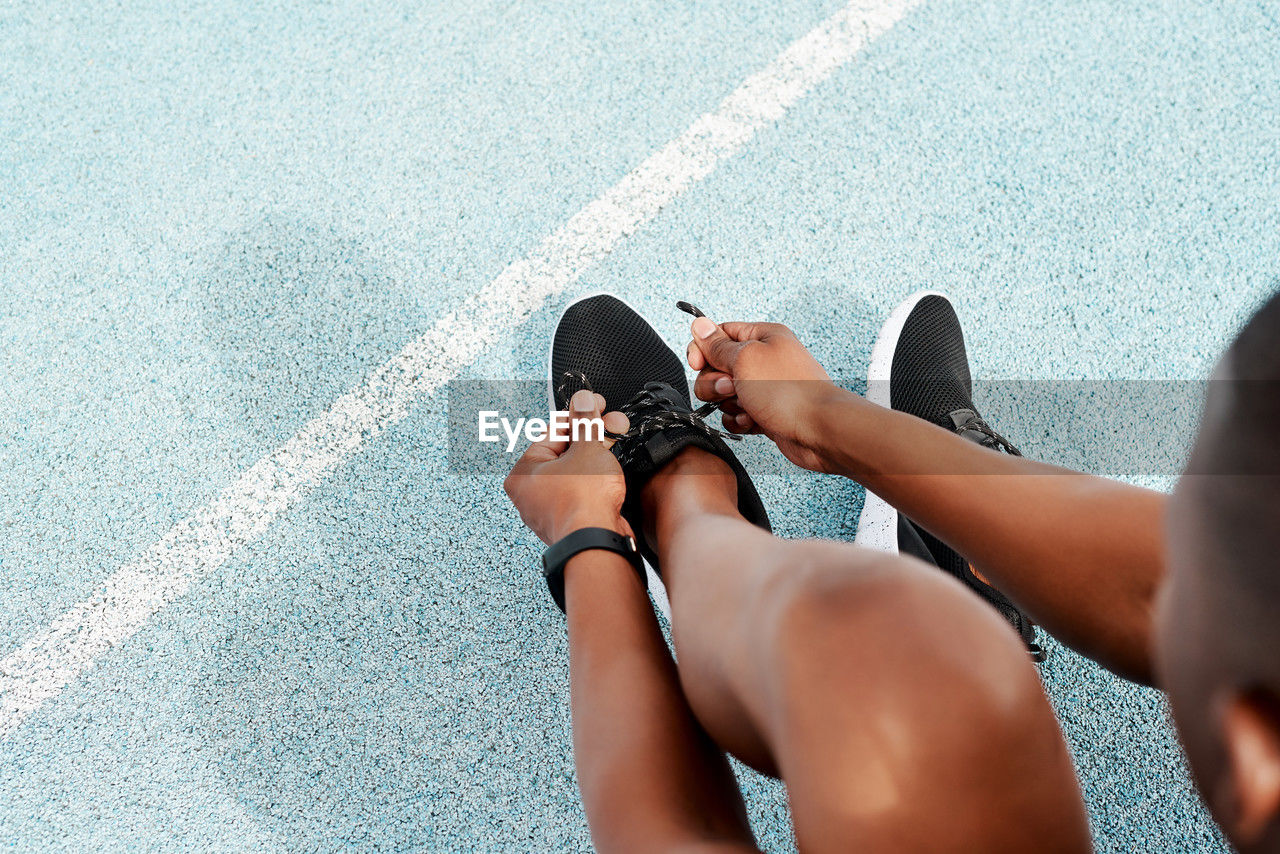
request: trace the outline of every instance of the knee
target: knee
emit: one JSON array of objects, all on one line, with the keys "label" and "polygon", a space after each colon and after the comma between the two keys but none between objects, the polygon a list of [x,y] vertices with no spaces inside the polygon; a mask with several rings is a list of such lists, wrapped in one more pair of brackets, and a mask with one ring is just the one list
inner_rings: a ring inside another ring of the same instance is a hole
[{"label": "knee", "polygon": [[[1044,701],[1041,685],[1017,636],[997,613],[947,576],[907,560],[846,548],[842,561],[833,561],[830,553],[813,554],[773,588],[773,602],[763,611],[758,653],[770,662],[778,678],[778,708],[791,708],[793,698],[819,693],[838,699],[856,694],[858,708],[878,707],[900,719],[937,713],[937,699],[947,698],[946,716],[953,721],[968,714],[990,725],[1008,725]],[[974,733],[987,727],[964,729]]]},{"label": "knee", "polygon": [[[969,817],[952,826],[958,850],[971,849],[994,831],[978,819],[995,815],[992,805],[1015,802],[1041,810],[1034,829],[1064,828],[1074,848],[1088,847],[1071,764],[1037,675],[1019,639],[1000,616],[956,582],[933,569],[892,557],[852,555],[841,564],[828,554],[801,563],[788,581],[778,583],[772,611],[761,622],[759,654],[767,703],[762,722],[792,796],[798,831],[820,827],[869,842],[879,833],[900,842],[924,831],[920,813]],[[925,835],[920,847],[939,848],[937,837]]]}]

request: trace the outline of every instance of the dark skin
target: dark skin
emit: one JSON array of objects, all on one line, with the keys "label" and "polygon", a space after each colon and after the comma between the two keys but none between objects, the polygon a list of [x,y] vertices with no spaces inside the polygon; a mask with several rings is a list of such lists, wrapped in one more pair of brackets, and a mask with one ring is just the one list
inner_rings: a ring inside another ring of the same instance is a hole
[{"label": "dark skin", "polygon": [[[723,751],[711,741],[688,707],[675,667],[640,579],[623,557],[606,551],[587,551],[572,557],[565,568],[566,611],[570,649],[571,706],[574,723],[574,752],[582,797],[596,847],[602,851],[756,851],[739,791]],[[526,451],[504,485],[527,525],[547,544],[583,527],[601,527],[631,533],[619,513],[626,486],[607,439],[601,442],[538,442]],[[575,418],[600,417],[604,399],[581,391],[570,405]],[[604,420],[609,431],[626,432],[626,416],[611,412]]]},{"label": "dark skin", "polygon": [[1125,677],[1150,685],[1152,681],[1151,626],[1155,594],[1164,571],[1162,520],[1168,497],[1156,492],[985,449],[910,415],[885,409],[834,385],[789,329],[777,324],[728,323],[719,328],[703,317],[694,323],[688,360],[699,371],[694,394],[722,403],[728,430],[766,433],[792,461],[811,470],[845,475],[864,485],[972,561],[983,577],[1015,601],[1055,637]]},{"label": "dark skin", "polygon": [[596,845],[601,850],[644,850],[649,843],[658,848],[713,851],[756,851],[741,796],[724,754],[693,717],[680,686],[678,675],[642,584],[621,556],[595,550],[573,557],[566,568],[566,604],[570,650],[571,698],[578,777]]},{"label": "dark skin", "polygon": [[[751,847],[738,793],[724,767],[721,748],[787,781],[798,842],[805,851],[1020,850],[1085,851],[1091,843],[1070,760],[1038,680],[1017,640],[994,614],[949,579],[911,559],[896,559],[844,544],[779,540],[746,522],[737,512],[735,480],[725,463],[694,448],[682,454],[648,483],[644,495],[671,600],[679,670],[672,668],[634,573],[619,557],[575,558],[566,571],[575,746],[582,795],[596,846],[605,851]],[[505,486],[526,522],[548,543],[581,526],[627,528],[620,516],[622,473],[602,443],[561,449],[534,446],[514,469]],[[576,591],[607,583],[588,601]],[[625,630],[633,645],[620,654],[619,631]]]},{"label": "dark skin", "polygon": [[[673,673],[634,574],[622,559],[576,559],[567,572],[576,755],[592,835],[602,851],[751,847],[739,797],[713,743],[787,783],[801,850],[1089,850],[1088,829],[1069,758],[1032,666],[1006,625],[958,584],[914,560],[834,543],[782,541],[751,526],[737,514],[733,477],[721,460],[691,449],[656,474],[642,496],[671,600],[679,670]],[[1184,478],[1174,498],[986,450],[903,414],[888,412],[836,388],[785,326],[697,321],[689,353],[699,398],[720,400],[729,430],[766,433],[793,463],[856,478],[975,562],[979,571],[1054,634],[1124,676],[1167,687],[1198,783],[1235,844],[1245,851],[1280,851],[1280,718],[1274,654],[1261,654],[1235,626],[1260,603],[1214,582],[1212,545],[1194,523],[1206,506],[1192,478]],[[580,456],[533,447],[508,478],[507,488],[525,520],[547,542],[586,524],[628,529],[620,516],[622,480],[611,455]],[[574,614],[575,589],[597,584],[612,564],[619,589],[602,587]],[[614,625],[631,625],[634,655],[619,656]],[[571,461],[554,470],[586,476],[544,477],[561,456]]]},{"label": "dark skin", "polygon": [[[1205,521],[1210,514],[1223,508],[1261,526],[1272,524],[1277,509],[1255,506],[1250,480],[1278,475],[1187,474],[1181,478],[1170,502],[1166,526],[1170,572],[1160,594],[1156,623],[1156,673],[1166,690],[1198,787],[1238,848],[1243,851],[1280,852],[1280,652],[1280,617],[1274,600],[1232,582],[1236,575]],[[1210,390],[1199,440],[1192,456],[1192,468],[1217,436],[1232,436],[1231,382],[1216,382]],[[1219,364],[1215,380],[1232,379],[1231,354]],[[1273,572],[1275,554],[1261,556]]]},{"label": "dark skin", "polygon": [[[785,326],[763,323],[715,323],[700,318],[693,322],[688,361],[699,374],[694,391],[702,400],[720,400],[728,430],[767,434],[790,460],[808,469],[852,476],[967,557],[983,575],[1058,638],[1122,676],[1166,689],[1194,775],[1211,810],[1241,851],[1280,852],[1280,654],[1280,619],[1271,600],[1233,585],[1220,548],[1201,523],[1232,486],[1229,475],[1186,475],[1170,496],[984,449],[927,423],[877,407],[830,384],[824,371]],[[1230,407],[1211,391],[1197,447],[1232,437]],[[1233,377],[1229,353],[1214,376],[1221,380]],[[1274,525],[1274,508],[1260,511],[1259,525]]]},{"label": "dark skin", "polygon": [[747,523],[737,512],[735,482],[726,464],[704,452],[692,450],[680,455],[646,486],[644,498],[667,584],[681,680],[690,707],[716,742],[746,762],[787,782],[798,845],[805,851],[858,851],[1090,850],[1088,829],[1072,766],[1041,685],[1018,640],[992,611],[950,579],[913,559],[891,557],[847,544],[779,539]]}]

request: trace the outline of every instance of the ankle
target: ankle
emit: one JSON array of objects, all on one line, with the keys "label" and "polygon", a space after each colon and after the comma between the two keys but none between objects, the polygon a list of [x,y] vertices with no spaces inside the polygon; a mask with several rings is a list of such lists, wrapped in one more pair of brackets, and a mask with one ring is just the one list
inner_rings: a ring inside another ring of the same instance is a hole
[{"label": "ankle", "polygon": [[702,515],[737,515],[737,478],[726,462],[699,448],[691,447],[685,449],[652,477],[642,490],[643,511],[646,522],[646,536],[661,550],[678,528]]}]

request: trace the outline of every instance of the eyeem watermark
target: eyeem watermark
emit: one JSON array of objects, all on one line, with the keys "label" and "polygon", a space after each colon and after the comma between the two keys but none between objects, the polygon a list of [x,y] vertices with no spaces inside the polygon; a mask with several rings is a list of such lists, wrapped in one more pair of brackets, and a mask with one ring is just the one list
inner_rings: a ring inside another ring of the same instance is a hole
[{"label": "eyeem watermark", "polygon": [[547,419],[537,418],[517,418],[514,422],[496,410],[479,410],[477,414],[477,439],[481,442],[500,442],[505,436],[507,453],[513,453],[522,434],[531,444],[549,439],[553,441],[603,441],[605,437],[605,426],[602,418],[574,419],[568,411],[552,411]]},{"label": "eyeem watermark", "polygon": [[[973,400],[986,421],[1028,456],[1072,470],[1109,476],[1176,477],[1186,464],[1208,389],[1233,384],[1229,392],[1245,400],[1280,401],[1280,383],[1242,380],[977,380],[973,383]],[[526,442],[550,437],[573,440],[571,414],[552,412],[560,403],[549,400],[546,378],[531,381],[456,379],[445,388],[445,436],[437,434],[438,420],[426,418],[413,421],[405,428],[423,431],[414,438],[435,450],[446,443],[449,473],[465,476],[504,477]],[[752,476],[792,475],[797,471],[766,437],[753,436],[731,448]],[[1280,461],[1264,462],[1252,456],[1238,469],[1221,466],[1215,473],[1280,474]],[[939,459],[918,458],[908,474],[954,474]],[[798,393],[793,383],[760,381],[766,389],[757,399]],[[866,391],[869,383],[856,377],[845,377],[848,388],[857,394]],[[603,428],[598,419],[590,424],[590,436],[598,439]],[[718,428],[720,419],[713,416],[707,423]]]}]

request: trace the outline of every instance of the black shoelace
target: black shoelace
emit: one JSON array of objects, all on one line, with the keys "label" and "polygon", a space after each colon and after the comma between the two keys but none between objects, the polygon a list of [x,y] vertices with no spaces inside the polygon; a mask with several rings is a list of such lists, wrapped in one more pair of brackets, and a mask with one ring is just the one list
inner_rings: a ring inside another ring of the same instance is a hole
[{"label": "black shoelace", "polygon": [[1010,442],[1004,437],[989,426],[980,416],[973,414],[956,428],[956,433],[962,433],[969,430],[982,434],[987,439],[980,444],[990,448],[1000,450],[1011,455],[1022,456],[1021,452]]},{"label": "black shoelace", "polygon": [[[718,403],[707,403],[690,412],[671,411],[665,408],[665,402],[652,391],[645,388],[616,410],[626,415],[631,423],[627,432],[621,434],[605,430],[606,437],[616,440],[643,438],[669,427],[680,425],[689,427],[709,435],[740,441],[743,436],[716,429],[705,423],[704,418],[718,407]],[[589,380],[581,371],[566,371],[557,387],[557,399],[567,400],[573,392],[568,392],[572,386],[576,390],[593,390]]]},{"label": "black shoelace", "polygon": [[[704,419],[719,408],[719,402],[707,402],[689,412],[672,411],[666,408],[666,403],[646,387],[617,409],[628,417],[631,425],[625,434],[605,430],[605,435],[619,443],[625,440],[643,440],[663,430],[677,426],[687,427],[710,436],[741,441],[743,436],[718,429],[706,424]],[[581,371],[567,371],[562,376],[556,391],[557,399],[567,401],[575,390],[593,390],[590,381]],[[706,316],[696,306],[684,301],[678,301],[677,308],[696,317]],[[632,448],[639,445],[640,441],[626,441],[621,450],[622,463],[626,463]]]}]

